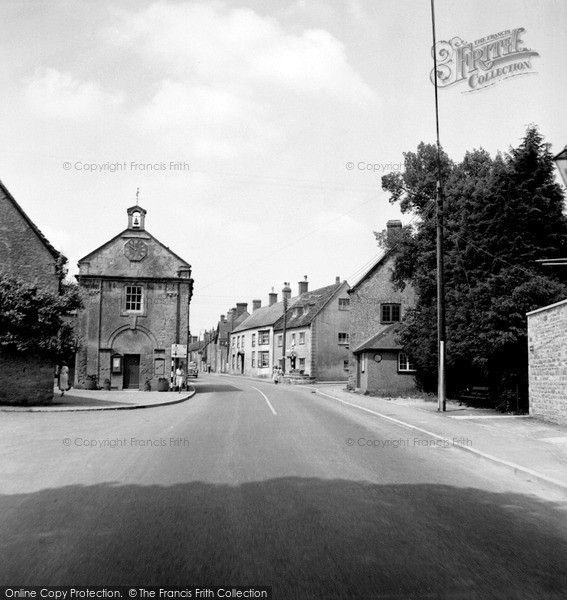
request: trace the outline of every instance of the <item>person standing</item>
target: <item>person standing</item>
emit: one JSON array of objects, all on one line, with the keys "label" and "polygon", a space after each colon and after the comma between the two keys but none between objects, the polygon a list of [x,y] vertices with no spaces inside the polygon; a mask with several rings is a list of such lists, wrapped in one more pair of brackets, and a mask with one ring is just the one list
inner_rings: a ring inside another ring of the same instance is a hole
[{"label": "person standing", "polygon": [[61,396],[63,396],[65,392],[69,389],[69,369],[64,362],[60,370],[59,377],[59,388],[61,392]]},{"label": "person standing", "polygon": [[178,388],[178,393],[180,393],[184,380],[184,372],[183,367],[179,366],[176,371],[176,385]]}]

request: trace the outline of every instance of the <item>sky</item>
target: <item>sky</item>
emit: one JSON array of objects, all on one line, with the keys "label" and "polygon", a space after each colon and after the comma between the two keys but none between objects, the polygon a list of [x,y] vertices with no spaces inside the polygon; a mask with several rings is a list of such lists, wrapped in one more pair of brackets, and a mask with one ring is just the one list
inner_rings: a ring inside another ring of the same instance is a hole
[{"label": "sky", "polygon": [[[430,0],[224,0],[214,1],[170,0],[2,0],[0,123],[0,179],[52,244],[69,259],[69,275],[77,274],[77,261],[127,227],[126,209],[138,202],[147,210],[146,229],[190,264],[195,282],[191,311],[192,335],[211,328],[238,302],[266,301],[272,289],[280,295],[284,282],[290,282],[294,293],[306,275],[311,290],[334,283],[336,276],[353,284],[380,254],[373,232],[384,230],[389,219],[409,220],[381,188],[381,176],[403,168],[403,152],[416,151],[419,142],[436,143]],[[435,0],[436,34],[439,42],[461,39],[465,44],[520,27],[522,48],[536,52],[524,73],[475,90],[465,81],[439,89],[439,121],[441,145],[453,160],[461,160],[466,151],[481,147],[493,154],[519,145],[529,123],[536,123],[555,154],[567,145],[567,3],[563,0]]]}]

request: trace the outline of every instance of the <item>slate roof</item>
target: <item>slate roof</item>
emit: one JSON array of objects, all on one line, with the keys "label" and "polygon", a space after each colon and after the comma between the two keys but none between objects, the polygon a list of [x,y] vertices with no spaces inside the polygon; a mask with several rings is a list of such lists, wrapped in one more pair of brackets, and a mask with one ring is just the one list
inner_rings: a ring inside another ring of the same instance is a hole
[{"label": "slate roof", "polygon": [[189,352],[197,351],[201,351],[204,347],[205,345],[205,341],[203,340],[198,340],[200,341],[190,343],[188,349]]},{"label": "slate roof", "polygon": [[[277,302],[270,306],[262,307],[257,309],[245,320],[238,326],[233,329],[232,333],[263,327],[269,327],[275,325],[279,319],[283,317],[283,302]],[[296,297],[288,300],[288,306],[292,306],[298,298]]]},{"label": "slate roof", "polygon": [[403,348],[400,344],[396,343],[396,339],[398,331],[398,324],[395,323],[389,326],[363,343],[353,350],[354,354],[360,353],[364,351],[379,350],[402,350]]},{"label": "slate roof", "polygon": [[[286,314],[286,329],[302,327],[310,325],[315,317],[326,305],[343,285],[344,281],[332,285],[317,289],[313,291],[304,293],[295,299],[293,306],[290,306]],[[283,313],[273,329],[277,330],[283,330]],[[295,312],[298,312],[297,316],[293,316]],[[306,306],[307,312],[303,311]],[[299,308],[299,312],[295,310]]]}]

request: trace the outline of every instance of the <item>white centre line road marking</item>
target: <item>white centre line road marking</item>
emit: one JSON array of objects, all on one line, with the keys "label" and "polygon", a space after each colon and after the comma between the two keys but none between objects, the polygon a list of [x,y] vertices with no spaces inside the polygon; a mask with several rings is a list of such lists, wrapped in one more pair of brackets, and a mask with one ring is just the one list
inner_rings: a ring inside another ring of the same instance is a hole
[{"label": "white centre line road marking", "polygon": [[264,398],[266,401],[273,414],[277,416],[277,414],[275,410],[270,402],[268,398],[262,391],[255,387],[252,388],[254,389],[260,393]]}]

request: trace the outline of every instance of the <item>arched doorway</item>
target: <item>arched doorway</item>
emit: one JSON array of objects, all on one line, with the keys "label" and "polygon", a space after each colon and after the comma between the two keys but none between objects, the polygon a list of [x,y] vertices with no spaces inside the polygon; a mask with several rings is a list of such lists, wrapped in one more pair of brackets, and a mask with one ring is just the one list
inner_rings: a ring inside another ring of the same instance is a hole
[{"label": "arched doorway", "polygon": [[122,389],[142,389],[146,379],[151,379],[152,374],[153,347],[150,339],[146,333],[139,329],[127,329],[118,333],[114,339],[112,345],[112,352],[123,356],[122,374],[116,376],[120,381],[116,381]]}]

